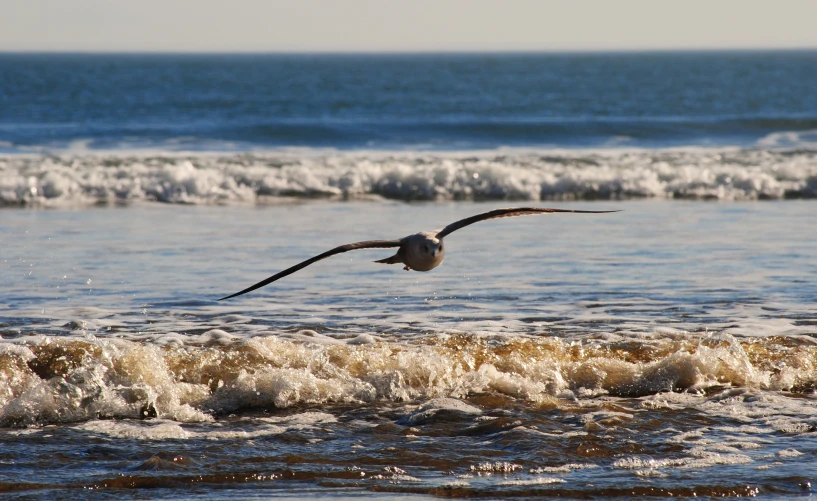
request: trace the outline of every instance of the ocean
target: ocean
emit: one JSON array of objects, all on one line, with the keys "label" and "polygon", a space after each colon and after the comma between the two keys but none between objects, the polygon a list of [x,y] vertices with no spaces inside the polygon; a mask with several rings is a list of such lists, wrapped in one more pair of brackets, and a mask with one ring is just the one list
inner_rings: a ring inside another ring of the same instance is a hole
[{"label": "ocean", "polygon": [[[817,51],[527,54],[348,55],[0,54],[0,499],[528,499],[554,497],[573,499],[754,496],[768,499],[813,496],[817,488],[817,291]],[[426,273],[371,262],[394,254],[393,248],[341,253],[241,297],[217,301],[294,264],[348,242],[399,238],[498,208],[516,206],[619,211],[605,214],[549,214],[478,222],[446,237],[446,262]]]}]

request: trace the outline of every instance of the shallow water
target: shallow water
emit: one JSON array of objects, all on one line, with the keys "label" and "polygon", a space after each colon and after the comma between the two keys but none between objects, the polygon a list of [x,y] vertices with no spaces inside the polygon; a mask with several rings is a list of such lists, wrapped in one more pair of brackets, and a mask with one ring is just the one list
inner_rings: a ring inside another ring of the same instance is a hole
[{"label": "shallow water", "polygon": [[812,203],[795,201],[710,203],[662,200],[548,203],[561,208],[624,210],[616,214],[535,216],[485,222],[446,237],[446,263],[429,273],[417,273],[371,262],[389,255],[388,250],[361,251],[332,257],[258,291],[227,301],[215,301],[303,259],[348,241],[399,237],[510,203],[375,201],[301,202],[246,206],[187,206],[138,203],[120,207],[4,210],[1,218],[3,302],[0,306],[0,490],[8,498],[157,497],[177,498],[376,497],[587,497],[808,495],[817,476],[814,389],[817,384],[817,238]]}]

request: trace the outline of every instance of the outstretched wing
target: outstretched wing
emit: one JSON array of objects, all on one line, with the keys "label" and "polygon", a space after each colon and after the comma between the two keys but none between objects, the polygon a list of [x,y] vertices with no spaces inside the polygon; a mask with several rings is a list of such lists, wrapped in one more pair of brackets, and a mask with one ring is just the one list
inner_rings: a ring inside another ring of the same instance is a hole
[{"label": "outstretched wing", "polygon": [[574,210],[547,208],[538,208],[522,207],[520,208],[510,208],[498,209],[475,215],[461,220],[448,225],[436,234],[436,238],[440,239],[453,232],[469,225],[485,220],[517,216],[557,213],[603,213],[620,212],[618,211],[600,211]]},{"label": "outstretched wing", "polygon": [[318,261],[337,254],[353,250],[373,248],[385,248],[398,247],[402,244],[400,240],[373,240],[347,244],[338,247],[311,258],[274,275],[245,289],[233,294],[219,299],[220,300],[228,299],[234,297],[250,292],[298,271]]}]

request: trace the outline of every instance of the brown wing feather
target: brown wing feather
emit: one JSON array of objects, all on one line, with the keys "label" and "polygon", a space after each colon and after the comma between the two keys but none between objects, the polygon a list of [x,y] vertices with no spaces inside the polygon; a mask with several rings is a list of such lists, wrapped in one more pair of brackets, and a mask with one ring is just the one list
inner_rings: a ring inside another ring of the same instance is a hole
[{"label": "brown wing feather", "polygon": [[347,252],[353,250],[373,248],[385,248],[398,247],[402,244],[400,240],[372,240],[346,244],[335,248],[293,266],[274,275],[245,289],[233,294],[219,299],[222,300],[232,298],[255,290],[298,271],[320,260],[327,258],[336,254]]},{"label": "brown wing feather", "polygon": [[522,207],[520,208],[510,208],[498,209],[475,215],[450,224],[437,233],[436,238],[442,238],[449,234],[466,226],[482,221],[500,218],[529,215],[559,213],[603,213],[620,212],[618,211],[600,211],[574,210],[547,208],[540,208]]}]

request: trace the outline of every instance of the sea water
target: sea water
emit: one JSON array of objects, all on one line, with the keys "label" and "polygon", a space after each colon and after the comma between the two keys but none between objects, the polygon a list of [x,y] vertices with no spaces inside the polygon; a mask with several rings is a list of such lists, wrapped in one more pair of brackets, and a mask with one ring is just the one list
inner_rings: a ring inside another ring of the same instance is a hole
[{"label": "sea water", "polygon": [[[1,106],[0,210],[0,492],[9,499],[145,498],[516,498],[799,496],[813,493],[817,430],[817,228],[812,199],[817,195],[817,152],[811,142],[817,112],[801,78],[815,72],[814,53],[467,56],[4,56]],[[390,255],[389,249],[342,253],[242,297],[216,300],[341,243],[409,235],[495,208],[522,205],[622,211],[610,214],[553,214],[482,222],[446,236],[446,261],[425,274],[372,262]]]}]

